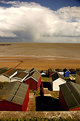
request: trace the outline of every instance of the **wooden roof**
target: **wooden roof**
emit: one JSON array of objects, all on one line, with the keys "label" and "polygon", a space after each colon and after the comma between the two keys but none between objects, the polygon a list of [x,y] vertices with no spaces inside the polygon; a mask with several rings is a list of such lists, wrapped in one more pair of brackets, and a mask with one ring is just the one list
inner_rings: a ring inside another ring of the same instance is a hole
[{"label": "wooden roof", "polygon": [[60,91],[61,91],[63,95],[67,105],[69,109],[71,108],[78,107],[80,104],[80,85],[76,83],[70,82],[68,82],[62,85],[60,85]]},{"label": "wooden roof", "polygon": [[31,75],[37,82],[38,82],[41,76],[41,74],[36,71]]},{"label": "wooden roof", "polygon": [[3,88],[0,92],[0,100],[8,100],[8,101],[22,105],[25,97],[26,96],[27,88],[28,90],[28,85],[23,83],[17,82],[11,82],[13,83],[9,83],[3,87]]},{"label": "wooden roof", "polygon": [[5,68],[0,68],[0,74],[6,73],[5,72],[9,69]]},{"label": "wooden roof", "polygon": [[77,71],[76,74],[78,74],[80,77],[80,71]]},{"label": "wooden roof", "polygon": [[29,74],[25,72],[18,72],[13,78],[17,77],[18,78],[22,79]]},{"label": "wooden roof", "polygon": [[29,71],[30,74],[36,71],[39,71],[37,69],[33,68]]},{"label": "wooden roof", "polygon": [[56,72],[54,73],[53,73],[51,77],[52,77],[52,81],[53,81],[59,78],[59,76],[57,72]]},{"label": "wooden roof", "polygon": [[15,73],[16,71],[17,70],[13,69],[12,70],[5,74],[3,74],[9,77]]},{"label": "wooden roof", "polygon": [[29,74],[25,80],[29,79],[27,78],[32,78],[37,82],[38,82],[41,76],[40,72],[39,72],[36,70],[35,70],[30,73]]},{"label": "wooden roof", "polygon": [[56,70],[54,71],[63,72],[63,69],[57,69],[59,68],[55,69]]}]

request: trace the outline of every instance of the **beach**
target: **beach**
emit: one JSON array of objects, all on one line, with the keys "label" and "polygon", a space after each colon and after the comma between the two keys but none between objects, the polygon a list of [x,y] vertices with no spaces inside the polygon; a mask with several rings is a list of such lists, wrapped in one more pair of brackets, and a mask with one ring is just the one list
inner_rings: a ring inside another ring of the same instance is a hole
[{"label": "beach", "polygon": [[63,43],[9,43],[4,45],[4,43],[2,44],[0,44],[0,68],[5,67],[13,68],[19,63],[20,63],[21,60],[23,62],[16,68],[21,68],[25,69],[26,68],[30,69],[34,67],[35,68],[42,70],[42,69],[55,68],[80,68],[80,44]]}]

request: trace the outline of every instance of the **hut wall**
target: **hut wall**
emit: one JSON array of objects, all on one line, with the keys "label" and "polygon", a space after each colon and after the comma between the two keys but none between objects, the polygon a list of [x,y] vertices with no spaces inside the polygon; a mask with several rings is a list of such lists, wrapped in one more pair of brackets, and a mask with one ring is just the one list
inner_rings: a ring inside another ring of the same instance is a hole
[{"label": "hut wall", "polygon": [[69,110],[64,98],[61,91],[59,93],[59,103],[62,110]]},{"label": "hut wall", "polygon": [[41,76],[40,79],[38,81],[37,86],[37,90],[38,90],[41,84]]},{"label": "hut wall", "polygon": [[72,111],[80,111],[80,105],[79,107],[71,109],[69,110]]},{"label": "hut wall", "polygon": [[26,111],[28,106],[29,98],[29,88],[28,86],[28,90],[27,90],[25,98],[23,103],[22,110],[22,111]]},{"label": "hut wall", "polygon": [[22,111],[22,106],[18,104],[11,102],[10,102],[6,100],[2,100],[4,101],[0,101],[0,111]]},{"label": "hut wall", "polygon": [[25,83],[29,85],[29,89],[32,90],[37,90],[37,83],[34,79],[30,78],[29,78],[25,80]]}]

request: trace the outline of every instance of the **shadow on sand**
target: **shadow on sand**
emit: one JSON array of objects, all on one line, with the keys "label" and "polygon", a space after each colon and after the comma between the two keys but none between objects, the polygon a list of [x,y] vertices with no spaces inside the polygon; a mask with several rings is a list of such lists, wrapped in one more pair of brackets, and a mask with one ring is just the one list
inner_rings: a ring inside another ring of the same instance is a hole
[{"label": "shadow on sand", "polygon": [[48,90],[52,91],[52,86],[51,82],[42,82],[44,88],[48,88]]}]

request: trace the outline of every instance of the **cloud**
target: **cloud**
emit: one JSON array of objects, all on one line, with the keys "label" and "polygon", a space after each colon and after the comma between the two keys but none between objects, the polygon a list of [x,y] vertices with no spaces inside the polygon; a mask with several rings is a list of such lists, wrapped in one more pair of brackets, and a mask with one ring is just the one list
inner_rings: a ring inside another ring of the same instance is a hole
[{"label": "cloud", "polygon": [[56,11],[51,10],[48,8],[42,6],[36,3],[30,2],[32,3],[25,2],[21,2],[11,1],[7,2],[3,1],[3,3],[7,4],[11,4],[12,6],[7,8],[5,7],[0,7],[0,40],[4,40],[4,37],[6,40],[11,38],[11,40],[20,41],[44,42],[79,42],[80,34],[80,7],[65,7],[60,9]]}]

